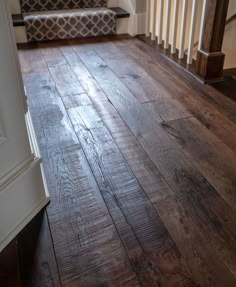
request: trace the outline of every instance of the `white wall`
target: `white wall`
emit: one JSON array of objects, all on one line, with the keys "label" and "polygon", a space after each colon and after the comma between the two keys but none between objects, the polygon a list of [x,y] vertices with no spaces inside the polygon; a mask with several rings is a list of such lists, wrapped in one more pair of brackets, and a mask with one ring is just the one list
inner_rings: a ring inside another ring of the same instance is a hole
[{"label": "white wall", "polygon": [[118,7],[119,6],[118,3],[119,5],[119,0],[108,0],[108,7]]},{"label": "white wall", "polygon": [[145,33],[145,19],[146,15],[145,8],[145,1],[143,0],[119,0],[119,4],[118,6],[124,9],[130,13],[130,17],[128,21],[128,33],[132,36]]},{"label": "white wall", "polygon": [[228,12],[227,19],[234,15],[235,13],[236,15],[236,0],[230,0],[229,3],[229,7]]},{"label": "white wall", "polygon": [[[225,54],[225,60],[224,67],[225,69],[234,68],[236,67],[236,48],[235,50],[236,44],[236,21],[233,21],[233,22],[227,25],[225,29],[224,39],[223,42],[223,47],[222,49]],[[229,4],[229,8],[227,17],[228,19],[233,16],[236,12],[236,0],[230,0]]]},{"label": "white wall", "polygon": [[8,0],[11,10],[11,13],[14,14],[19,14],[21,13],[20,4],[19,0]]}]

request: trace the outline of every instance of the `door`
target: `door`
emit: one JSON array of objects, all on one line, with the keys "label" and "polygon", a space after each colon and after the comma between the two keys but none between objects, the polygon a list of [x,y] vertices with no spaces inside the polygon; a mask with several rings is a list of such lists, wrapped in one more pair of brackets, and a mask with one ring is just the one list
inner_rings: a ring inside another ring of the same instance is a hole
[{"label": "door", "polygon": [[41,165],[41,159],[38,150],[30,115],[27,109],[22,80],[20,73],[15,41],[12,27],[12,23],[7,0],[1,0],[0,3],[0,251],[8,244],[29,221],[47,204],[49,199],[46,190],[46,186],[43,179],[43,175]]}]

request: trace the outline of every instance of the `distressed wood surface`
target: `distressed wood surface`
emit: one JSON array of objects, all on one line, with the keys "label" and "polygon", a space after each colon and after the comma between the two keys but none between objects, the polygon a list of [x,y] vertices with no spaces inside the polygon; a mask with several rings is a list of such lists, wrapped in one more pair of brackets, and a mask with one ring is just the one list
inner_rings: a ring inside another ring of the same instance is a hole
[{"label": "distressed wood surface", "polygon": [[[126,285],[128,281],[131,286],[139,286],[135,274],[132,269],[124,248],[102,197],[79,142],[73,129],[64,106],[51,77],[48,73],[43,78],[35,77],[25,78],[25,82],[39,143],[44,161],[45,172],[52,202],[48,209],[49,221],[62,283],[62,286],[93,286],[105,284],[111,284]],[[32,92],[38,87],[37,93]],[[47,80],[47,85],[42,84]]]},{"label": "distressed wood surface", "polygon": [[[124,37],[103,37],[96,39],[65,41],[30,45],[19,51],[23,75],[35,128],[44,162],[45,172],[51,197],[51,205],[47,208],[49,229],[48,235],[52,240],[58,272],[52,268],[39,269],[44,273],[45,286],[51,286],[49,271],[59,277],[62,287],[117,286],[214,287],[234,287],[236,283],[236,260],[235,173],[236,129],[234,120],[236,105],[231,97],[225,97],[224,93],[228,94],[229,87],[202,86],[171,65],[152,48],[137,40]],[[21,266],[30,264],[22,249]],[[46,245],[42,245],[38,252],[50,256]]]}]

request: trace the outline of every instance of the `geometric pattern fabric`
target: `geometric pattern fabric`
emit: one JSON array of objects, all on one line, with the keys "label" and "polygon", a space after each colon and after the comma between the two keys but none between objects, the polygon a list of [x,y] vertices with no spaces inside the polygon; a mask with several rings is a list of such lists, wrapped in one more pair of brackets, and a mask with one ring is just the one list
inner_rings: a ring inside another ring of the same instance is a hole
[{"label": "geometric pattern fabric", "polygon": [[[115,12],[105,7],[103,8],[95,8],[75,9],[71,9],[52,11],[46,11],[27,13],[23,14],[24,19],[26,28],[28,41],[31,42],[37,41],[37,42],[49,40],[66,39],[72,39],[76,38],[97,36],[115,34],[116,32],[117,17]],[[87,1],[83,1],[84,4]]]},{"label": "geometric pattern fabric", "polygon": [[88,8],[107,7],[107,0],[20,0],[21,7],[21,11],[22,13],[43,11],[71,9],[86,8]]}]

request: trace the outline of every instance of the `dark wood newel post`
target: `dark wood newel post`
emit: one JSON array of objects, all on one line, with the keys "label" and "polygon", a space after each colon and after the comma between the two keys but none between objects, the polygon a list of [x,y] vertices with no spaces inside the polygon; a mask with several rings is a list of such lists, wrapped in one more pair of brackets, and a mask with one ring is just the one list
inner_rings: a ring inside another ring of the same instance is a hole
[{"label": "dark wood newel post", "polygon": [[221,80],[223,77],[223,68],[225,56],[222,52],[222,46],[224,34],[226,20],[229,2],[229,0],[207,0],[206,2],[205,19],[203,27],[201,46],[198,52],[197,56],[196,71],[199,76],[206,82]]}]

